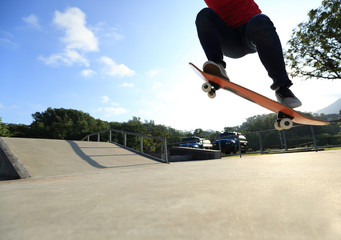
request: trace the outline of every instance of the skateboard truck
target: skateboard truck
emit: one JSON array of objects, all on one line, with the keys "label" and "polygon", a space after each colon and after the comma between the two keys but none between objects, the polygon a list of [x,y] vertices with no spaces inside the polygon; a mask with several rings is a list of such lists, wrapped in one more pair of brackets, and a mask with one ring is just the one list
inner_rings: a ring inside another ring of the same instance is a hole
[{"label": "skateboard truck", "polygon": [[[275,129],[280,131],[283,130],[287,130],[291,128],[292,128],[293,124],[293,120],[292,122],[293,117],[289,115],[282,112],[278,112],[277,115],[277,119],[275,123],[274,124]],[[211,81],[207,81],[209,82],[205,82],[202,86],[202,90],[207,93],[209,98],[215,98],[216,96],[216,91],[221,88],[218,84]]]},{"label": "skateboard truck", "polygon": [[287,130],[291,128],[292,128],[293,124],[293,120],[292,122],[293,117],[289,115],[282,112],[278,112],[277,115],[277,119],[275,123],[274,124],[275,129],[280,131],[281,130]]},{"label": "skateboard truck", "polygon": [[215,98],[216,96],[216,91],[220,89],[220,86],[219,85],[215,83],[210,81],[211,82],[205,82],[202,86],[202,90],[208,94],[209,98]]}]

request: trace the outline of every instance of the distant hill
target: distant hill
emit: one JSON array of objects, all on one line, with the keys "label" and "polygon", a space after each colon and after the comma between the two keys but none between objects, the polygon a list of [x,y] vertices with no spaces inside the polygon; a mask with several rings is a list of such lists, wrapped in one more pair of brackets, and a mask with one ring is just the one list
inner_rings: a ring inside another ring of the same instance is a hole
[{"label": "distant hill", "polygon": [[340,97],[337,101],[326,107],[317,111],[316,113],[321,114],[321,113],[328,114],[339,114],[341,109],[341,99]]}]

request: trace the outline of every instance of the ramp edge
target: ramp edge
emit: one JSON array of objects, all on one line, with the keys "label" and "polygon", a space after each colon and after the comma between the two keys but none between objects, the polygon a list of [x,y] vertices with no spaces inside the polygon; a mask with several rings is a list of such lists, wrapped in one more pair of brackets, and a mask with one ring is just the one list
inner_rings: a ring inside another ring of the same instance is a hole
[{"label": "ramp edge", "polygon": [[4,140],[0,137],[0,177],[10,180],[11,179],[16,179],[20,178],[22,179],[26,179],[31,177],[29,173],[25,168],[19,161],[16,156],[12,153],[7,145]]}]

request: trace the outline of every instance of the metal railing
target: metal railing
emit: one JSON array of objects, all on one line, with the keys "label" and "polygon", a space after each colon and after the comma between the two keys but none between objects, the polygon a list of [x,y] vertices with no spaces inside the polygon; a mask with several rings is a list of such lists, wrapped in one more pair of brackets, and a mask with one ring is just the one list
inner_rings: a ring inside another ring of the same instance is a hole
[{"label": "metal railing", "polygon": [[[168,159],[167,142],[166,138],[165,138],[150,136],[142,134],[130,132],[121,130],[109,129],[110,130],[106,130],[90,134],[84,137],[81,141],[86,141],[84,140],[90,141],[91,136],[97,136],[97,142],[101,142],[101,136],[102,136],[106,133],[108,133],[108,140],[110,143],[114,143],[131,150],[136,151],[143,155],[147,155],[149,157],[156,158],[168,164],[169,163]],[[161,152],[162,152],[160,157],[156,157],[147,153],[144,153],[144,138],[147,138],[161,141]],[[133,148],[128,147],[127,144],[127,140],[129,135],[134,136],[136,136],[140,138],[139,151]],[[123,144],[118,143],[118,141],[113,141],[113,132],[115,133],[122,134],[123,138]]]},{"label": "metal railing", "polygon": [[[279,131],[272,129],[253,132],[243,133],[247,138],[249,143],[252,138],[254,145],[253,146],[257,148],[256,152],[252,151],[252,149],[250,153],[269,153],[284,152],[307,151],[317,151],[332,147],[341,147],[338,140],[333,144],[332,140],[326,145],[326,138],[321,133],[320,136],[314,132],[319,130],[320,126],[300,125],[296,125],[291,128],[293,129]],[[296,128],[300,128],[301,132],[297,132],[298,135],[294,135],[298,137],[298,138],[293,141],[291,137],[294,136],[292,131]],[[255,146],[258,141],[258,147]],[[270,138],[271,144],[269,141]]]}]

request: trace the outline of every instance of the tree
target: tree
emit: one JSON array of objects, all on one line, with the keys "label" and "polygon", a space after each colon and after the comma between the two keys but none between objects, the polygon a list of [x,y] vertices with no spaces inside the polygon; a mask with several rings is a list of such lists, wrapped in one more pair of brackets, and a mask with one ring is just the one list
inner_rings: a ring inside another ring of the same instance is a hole
[{"label": "tree", "polygon": [[341,77],[341,0],[323,0],[321,7],[312,10],[308,13],[309,18],[308,22],[300,23],[297,28],[293,30],[292,36],[288,43],[289,47],[285,54],[288,66],[292,69],[291,75],[309,78],[340,79]]},{"label": "tree", "polygon": [[225,127],[224,130],[224,132],[238,132],[238,129],[235,127]]},{"label": "tree", "polygon": [[276,114],[272,113],[271,114],[255,115],[257,116],[250,117],[246,119],[246,123],[245,121],[239,128],[239,131],[244,132],[253,132],[272,129],[274,128],[274,123],[276,120],[277,119]]},{"label": "tree", "polygon": [[34,137],[44,138],[61,139],[80,139],[87,134],[92,133],[110,128],[109,123],[97,119],[95,119],[88,114],[81,111],[70,109],[65,109],[61,108],[57,109],[48,108],[46,111],[41,113],[37,112],[31,116],[35,119],[30,126]]},{"label": "tree", "polygon": [[28,125],[22,124],[7,124],[8,129],[12,137],[31,137],[31,133],[30,128]]},{"label": "tree", "polygon": [[0,117],[0,136],[4,137],[8,137],[10,136],[10,132],[7,126],[8,125],[6,125],[2,123],[2,119]]}]

